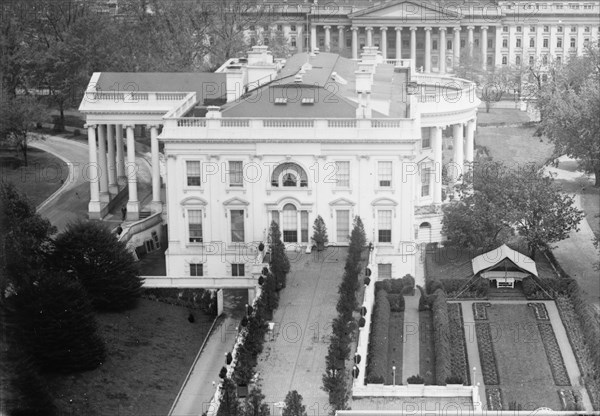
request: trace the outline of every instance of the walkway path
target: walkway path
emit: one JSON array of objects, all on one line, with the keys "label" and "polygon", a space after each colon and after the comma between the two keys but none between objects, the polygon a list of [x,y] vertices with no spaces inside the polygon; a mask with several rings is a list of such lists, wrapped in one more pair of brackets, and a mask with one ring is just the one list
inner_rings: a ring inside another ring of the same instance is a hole
[{"label": "walkway path", "polygon": [[[594,305],[599,312],[600,310],[600,279],[598,271],[594,270],[594,264],[600,262],[599,251],[594,247],[592,242],[594,235],[588,221],[593,219],[584,218],[579,226],[579,230],[571,232],[568,238],[555,244],[555,248],[552,250],[557,260],[561,266],[572,278],[576,279],[583,290],[587,301]],[[593,182],[590,177],[579,172],[573,172],[553,167],[547,167],[546,170],[554,175],[558,179],[562,179],[575,182],[581,181],[582,176],[587,176],[590,186],[593,186]],[[579,195],[575,195],[575,204],[577,208],[582,209],[581,200]],[[572,160],[567,157],[562,156],[559,161],[567,161]]]},{"label": "walkway path", "polygon": [[402,361],[403,365],[402,372],[402,384],[406,384],[408,377],[420,374],[420,352],[419,347],[420,331],[418,306],[420,297],[420,291],[415,289],[415,294],[411,296],[404,295],[405,302],[404,321],[404,340]]},{"label": "walkway path", "polygon": [[[581,375],[579,368],[564,326],[554,301],[540,301],[534,302],[540,302],[545,304],[561,352],[573,389],[579,390],[582,395],[583,402],[585,409],[592,410],[592,405],[586,390],[580,383]],[[474,318],[472,308],[472,304],[478,301],[458,301],[462,304],[463,318],[469,363],[471,368],[477,367],[475,381],[480,384],[480,397],[483,403],[486,403],[485,387],[481,370],[477,341],[475,334]],[[499,300],[488,300],[484,302],[495,304],[526,304],[532,302],[528,300],[523,301]]]},{"label": "walkway path", "polygon": [[336,307],[338,296],[337,290],[342,278],[344,263],[347,253],[347,249],[329,248],[317,258],[316,251],[311,254],[289,254],[292,267],[288,277],[287,286],[281,293],[279,306],[274,315],[275,335],[273,340],[267,340],[263,351],[259,358],[258,369],[259,375],[262,379],[262,390],[268,403],[282,402],[289,391],[296,390],[301,394],[308,414],[327,414],[328,394],[322,390],[322,376],[325,371],[325,358],[327,354],[332,320],[337,316]]}]

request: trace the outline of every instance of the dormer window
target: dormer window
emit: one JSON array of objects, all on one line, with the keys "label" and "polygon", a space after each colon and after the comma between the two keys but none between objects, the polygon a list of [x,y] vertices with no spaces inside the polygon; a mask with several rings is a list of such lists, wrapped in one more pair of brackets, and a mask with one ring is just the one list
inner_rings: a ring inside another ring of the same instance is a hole
[{"label": "dormer window", "polygon": [[283,105],[287,104],[287,98],[283,97],[276,97],[275,100],[275,104],[279,105]]},{"label": "dormer window", "polygon": [[305,97],[304,99],[303,97],[301,103],[304,105],[309,105],[314,104],[315,101],[313,97]]}]

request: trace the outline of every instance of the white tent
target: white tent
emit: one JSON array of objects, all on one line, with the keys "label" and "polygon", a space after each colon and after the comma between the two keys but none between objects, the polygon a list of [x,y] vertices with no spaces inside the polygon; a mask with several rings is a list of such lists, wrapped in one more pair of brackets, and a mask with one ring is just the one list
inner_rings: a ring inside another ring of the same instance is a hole
[{"label": "white tent", "polygon": [[472,266],[474,275],[480,274],[484,278],[491,280],[496,280],[496,287],[509,287],[513,288],[515,280],[519,281],[530,275],[538,276],[536,265],[534,260],[512,249],[505,245],[503,245],[495,249],[472,259]]}]

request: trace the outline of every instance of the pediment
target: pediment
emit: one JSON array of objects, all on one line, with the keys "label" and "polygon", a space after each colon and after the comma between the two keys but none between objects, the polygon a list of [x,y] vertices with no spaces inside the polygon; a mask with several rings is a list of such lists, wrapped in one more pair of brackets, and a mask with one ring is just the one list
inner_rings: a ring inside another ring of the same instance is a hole
[{"label": "pediment", "polygon": [[182,200],[180,204],[183,205],[189,206],[190,205],[200,205],[205,206],[207,205],[207,201],[202,198],[195,196],[191,196]]},{"label": "pediment", "polygon": [[371,205],[374,206],[397,206],[398,204],[397,202],[389,198],[383,197],[376,199],[372,201]]},{"label": "pediment", "polygon": [[461,18],[461,14],[448,7],[440,7],[439,3],[431,2],[416,2],[403,0],[386,3],[367,8],[349,15],[349,19],[393,19],[403,21],[428,22],[432,23],[442,21],[452,20],[456,21]]},{"label": "pediment", "polygon": [[354,202],[348,199],[344,198],[339,198],[335,200],[330,202],[329,205],[332,206],[354,206],[355,204]]},{"label": "pediment", "polygon": [[248,206],[249,204],[249,202],[241,198],[237,197],[233,197],[223,202],[223,205],[228,206],[241,206],[239,205]]}]

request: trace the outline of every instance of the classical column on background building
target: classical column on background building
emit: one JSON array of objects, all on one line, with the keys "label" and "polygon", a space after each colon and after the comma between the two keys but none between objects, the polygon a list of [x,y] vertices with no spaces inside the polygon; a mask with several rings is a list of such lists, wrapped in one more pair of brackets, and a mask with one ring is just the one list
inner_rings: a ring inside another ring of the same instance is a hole
[{"label": "classical column on background building", "polygon": [[311,52],[314,52],[317,47],[317,25],[315,24],[311,24],[310,29],[310,38]]},{"label": "classical column on background building", "polygon": [[106,125],[102,124],[98,126],[97,130],[98,138],[98,170],[100,182],[100,201],[108,203],[110,200],[110,195],[108,191],[108,173],[106,137]]},{"label": "classical column on background building", "polygon": [[402,36],[401,31],[402,33],[402,27],[395,27],[396,35],[396,59],[402,59],[402,53],[401,55],[402,49]]},{"label": "classical column on background building", "polygon": [[425,59],[424,72],[428,72],[427,73],[431,72],[431,32],[432,28],[430,27],[426,27],[424,28],[425,32]]},{"label": "classical column on background building", "polygon": [[101,215],[101,211],[98,169],[98,161],[96,143],[96,125],[86,124],[85,126],[88,130],[88,140],[89,162],[88,168],[85,171],[89,179],[90,185],[90,200],[88,206],[88,210],[91,218],[99,219]]},{"label": "classical column on background building", "polygon": [[468,120],[467,127],[465,145],[465,163],[471,165],[474,160],[474,135],[476,124],[476,119]]},{"label": "classical column on background building", "polygon": [[116,151],[117,173],[117,184],[124,186],[127,182],[125,168],[125,162],[124,164],[125,155],[123,137],[123,126],[120,124],[115,125],[116,139]]},{"label": "classical column on background building", "polygon": [[495,28],[495,47],[494,62],[494,66],[497,66],[501,64],[502,54],[502,44],[501,27],[497,26]]},{"label": "classical column on background building", "polygon": [[129,198],[127,205],[127,220],[139,220],[139,204],[137,188],[137,167],[135,153],[134,125],[126,125],[127,147],[127,159],[126,172],[128,184]]},{"label": "classical column on background building", "polygon": [[433,196],[434,203],[439,204],[442,202],[442,169],[443,165],[442,146],[442,127],[437,126],[432,128],[432,133],[433,141],[432,145],[433,151],[434,169],[434,173]]},{"label": "classical column on background building", "polygon": [[453,64],[454,70],[458,68],[460,64],[460,32],[461,28],[459,27],[454,27],[453,30],[454,30],[453,51]]},{"label": "classical column on background building", "polygon": [[152,172],[152,199],[151,208],[152,212],[162,212],[161,189],[160,164],[159,156],[158,129],[157,125],[150,126],[151,140],[151,150]]},{"label": "classical column on background building", "polygon": [[473,50],[474,36],[473,34],[474,26],[469,26],[467,27],[468,31],[467,44],[469,57],[473,59]]},{"label": "classical column on background building", "polygon": [[373,32],[373,28],[369,26],[365,28],[366,32],[367,39],[366,40],[366,46],[371,47],[373,46],[372,37],[373,39],[372,32]]},{"label": "classical column on background building", "polygon": [[358,27],[354,26],[351,27],[352,35],[352,58],[354,59],[358,59]]},{"label": "classical column on background building", "polygon": [[411,34],[410,41],[410,58],[413,62],[412,64],[416,69],[416,35],[417,27],[412,26],[414,27],[410,27]]},{"label": "classical column on background building", "polygon": [[439,30],[439,72],[443,75],[446,71],[446,54],[445,56],[446,50],[446,27],[440,27]]},{"label": "classical column on background building", "polygon": [[338,52],[341,53],[343,52],[345,45],[345,38],[344,33],[345,27],[342,25],[338,26],[337,25],[338,31]]},{"label": "classical column on background building", "polygon": [[381,34],[381,50],[383,59],[386,60],[387,58],[387,27],[382,27],[380,28]]},{"label": "classical column on background building", "polygon": [[117,176],[116,168],[117,164],[115,150],[115,126],[110,123],[107,127],[107,136],[108,158],[108,186],[110,194],[115,195],[118,193]]},{"label": "classical column on background building", "polygon": [[488,30],[488,26],[481,26],[481,37],[480,41],[481,43],[482,67],[485,71],[487,68],[487,56]]},{"label": "classical column on background building", "polygon": [[331,37],[330,32],[331,26],[327,25],[325,27],[324,25],[325,35],[325,50],[326,52],[330,52],[331,48]]},{"label": "classical column on background building", "polygon": [[453,150],[454,148],[453,160],[454,164],[451,168],[452,174],[452,180],[455,181],[463,174],[464,158],[463,160],[464,150],[463,144],[464,136],[464,127],[462,123],[453,125]]},{"label": "classical column on background building", "polygon": [[304,49],[304,39],[303,24],[301,23],[296,25],[297,30],[296,45],[298,53],[302,53]]}]

